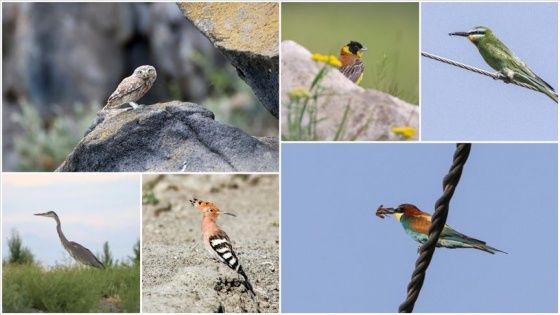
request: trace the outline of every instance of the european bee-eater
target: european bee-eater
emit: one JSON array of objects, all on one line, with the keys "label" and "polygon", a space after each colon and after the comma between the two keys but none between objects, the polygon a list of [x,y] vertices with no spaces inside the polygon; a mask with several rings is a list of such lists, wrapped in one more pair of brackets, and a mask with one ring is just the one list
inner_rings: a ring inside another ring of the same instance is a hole
[{"label": "european bee-eater", "polygon": [[449,33],[450,36],[460,36],[467,37],[478,49],[486,63],[495,70],[499,72],[510,80],[524,83],[534,87],[539,91],[545,94],[558,103],[558,96],[553,87],[539,77],[518,57],[506,46],[499,40],[488,27],[478,26],[467,32],[457,32]]},{"label": "european bee-eater", "polygon": [[[397,220],[401,223],[407,234],[419,243],[424,244],[428,239],[428,233],[432,217],[431,215],[420,210],[415,206],[411,204],[402,204],[395,208],[380,208],[376,211],[378,216],[383,217],[383,214],[393,214]],[[472,238],[457,231],[447,225],[445,225],[436,246],[450,248],[475,248],[493,254],[497,252],[507,253],[498,249],[488,246],[485,242]]]}]

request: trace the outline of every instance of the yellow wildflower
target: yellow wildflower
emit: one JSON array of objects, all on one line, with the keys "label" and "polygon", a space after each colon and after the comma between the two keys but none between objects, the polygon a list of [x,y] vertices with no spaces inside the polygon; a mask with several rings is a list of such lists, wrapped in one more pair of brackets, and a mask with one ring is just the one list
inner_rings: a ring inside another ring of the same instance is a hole
[{"label": "yellow wildflower", "polygon": [[329,57],[328,64],[329,64],[334,67],[340,68],[342,65],[342,64],[338,57],[334,56],[335,55],[330,55]]},{"label": "yellow wildflower", "polygon": [[316,53],[312,55],[311,59],[315,61],[326,62],[328,61],[328,56]]},{"label": "yellow wildflower", "polygon": [[289,97],[292,99],[308,98],[311,97],[311,93],[310,93],[309,89],[308,89],[304,87],[295,87],[288,92]]},{"label": "yellow wildflower", "polygon": [[314,54],[313,54],[311,58],[312,60],[322,62],[338,68],[342,65],[340,61],[337,56],[331,55],[323,55],[316,53]]},{"label": "yellow wildflower", "polygon": [[412,127],[408,126],[404,126],[406,127],[394,127],[391,129],[393,133],[402,135],[404,138],[408,139],[412,137],[416,134],[416,129]]}]

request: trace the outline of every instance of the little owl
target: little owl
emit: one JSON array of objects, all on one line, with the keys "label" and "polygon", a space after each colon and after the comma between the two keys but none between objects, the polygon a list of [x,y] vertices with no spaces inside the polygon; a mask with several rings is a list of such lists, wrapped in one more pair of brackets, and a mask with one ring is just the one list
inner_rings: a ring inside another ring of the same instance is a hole
[{"label": "little owl", "polygon": [[144,65],[137,68],[132,75],[122,80],[115,91],[112,93],[103,109],[113,109],[118,107],[123,104],[129,103],[134,110],[139,106],[135,102],[146,94],[152,86],[157,76],[155,68],[149,65]]}]

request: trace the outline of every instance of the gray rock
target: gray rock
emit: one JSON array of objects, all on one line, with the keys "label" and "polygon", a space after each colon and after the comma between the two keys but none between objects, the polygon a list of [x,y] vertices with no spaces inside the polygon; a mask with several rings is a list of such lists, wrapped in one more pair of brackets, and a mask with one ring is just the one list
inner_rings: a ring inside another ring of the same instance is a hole
[{"label": "gray rock", "polygon": [[[419,106],[407,103],[394,96],[375,90],[365,89],[348,80],[338,69],[332,68],[323,79],[320,84],[321,88],[321,95],[318,99],[318,114],[317,133],[320,140],[333,140],[348,104],[350,104],[350,109],[346,123],[344,140],[378,141],[383,140],[400,140],[400,137],[391,131],[391,127],[398,127],[409,126],[418,129],[419,121]],[[287,134],[287,104],[291,101],[288,94],[293,88],[310,87],[312,82],[324,64],[311,60],[311,54],[307,49],[292,41],[283,41],[282,46],[282,84],[281,99],[283,108],[282,113],[282,133]],[[418,140],[417,135],[411,140]]]},{"label": "gray rock", "polygon": [[183,170],[190,172],[274,172],[278,171],[279,152],[278,147],[271,146],[268,138],[264,143],[235,127],[215,122],[213,113],[194,103],[175,102],[140,107],[136,110],[123,110],[101,111],[83,138],[62,164],[56,171],[103,172],[175,172]]},{"label": "gray rock", "polygon": [[250,86],[266,108],[274,117],[279,118],[278,111],[279,43],[278,34],[279,30],[278,18],[279,12],[278,3],[179,3],[178,5],[185,17],[195,25],[222,53],[237,70],[239,76]]}]

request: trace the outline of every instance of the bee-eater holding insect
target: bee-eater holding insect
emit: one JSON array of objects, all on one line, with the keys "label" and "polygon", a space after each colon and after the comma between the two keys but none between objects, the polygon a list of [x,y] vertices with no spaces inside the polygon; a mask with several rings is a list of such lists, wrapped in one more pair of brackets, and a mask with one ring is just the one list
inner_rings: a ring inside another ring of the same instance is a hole
[{"label": "bee-eater holding insect", "polygon": [[[431,215],[420,210],[415,206],[411,204],[402,204],[395,208],[384,208],[380,206],[375,214],[382,218],[386,214],[393,214],[397,220],[401,223],[406,233],[419,243],[425,244],[429,236],[429,229],[432,217]],[[446,224],[444,227],[436,246],[450,248],[475,248],[493,254],[497,252],[507,253],[498,249],[491,247],[484,242],[465,235],[455,230]]]},{"label": "bee-eater holding insect", "polygon": [[506,46],[499,40],[489,28],[482,26],[477,26],[471,30],[464,32],[457,32],[449,33],[450,36],[460,36],[467,37],[478,49],[483,58],[488,65],[512,81],[521,82],[530,85],[551,98],[558,104],[558,96],[553,87],[539,77],[518,57]]}]

